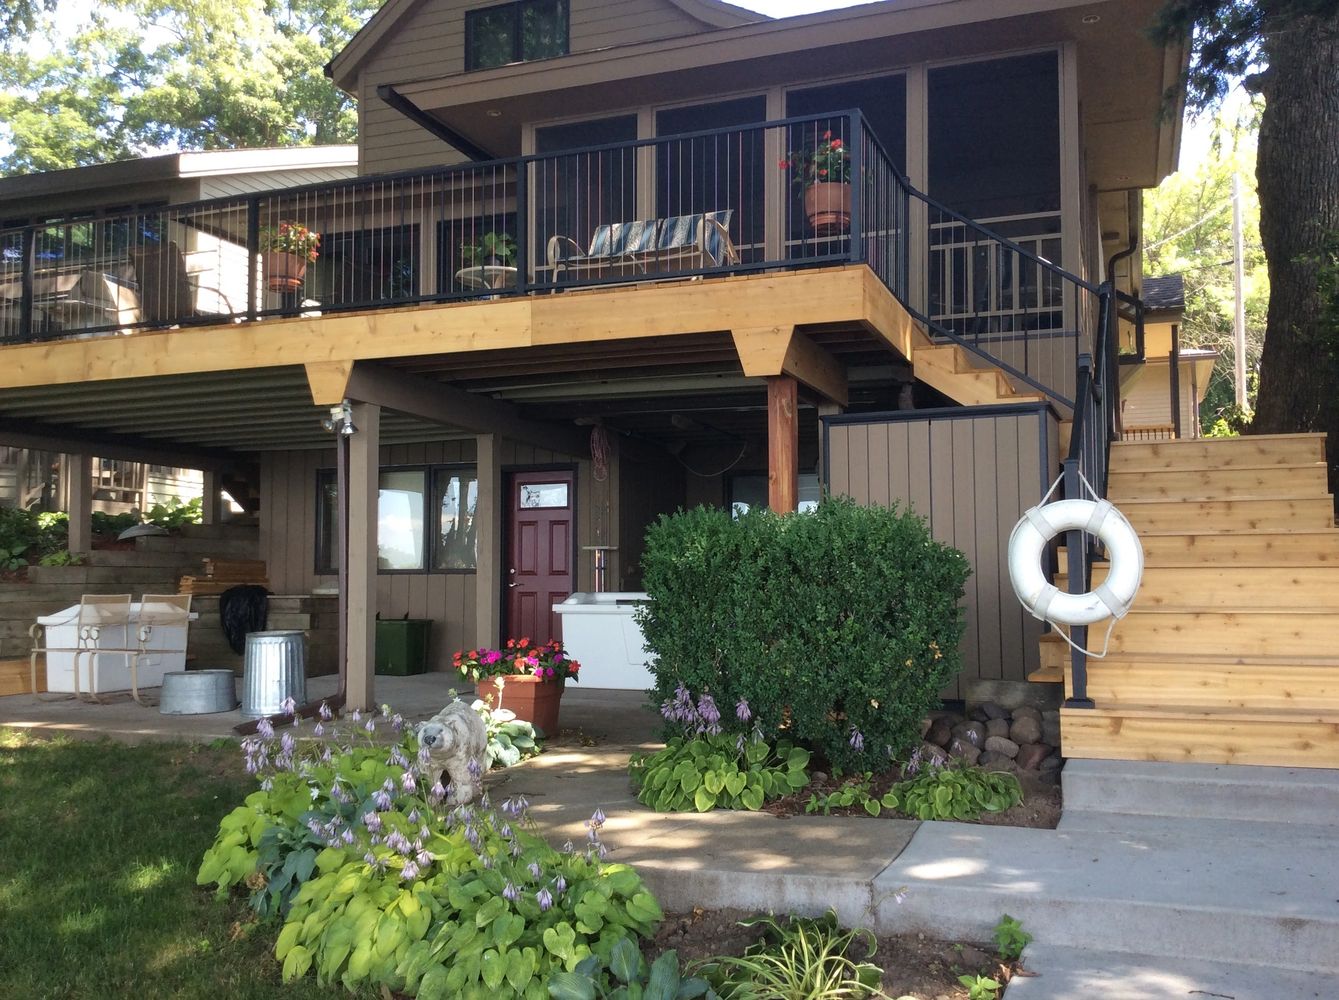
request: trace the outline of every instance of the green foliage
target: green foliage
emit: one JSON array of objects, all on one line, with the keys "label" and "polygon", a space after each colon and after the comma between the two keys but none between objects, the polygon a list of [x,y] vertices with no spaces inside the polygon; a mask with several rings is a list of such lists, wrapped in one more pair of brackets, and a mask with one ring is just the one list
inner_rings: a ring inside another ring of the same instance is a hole
[{"label": "green foliage", "polygon": [[509,233],[490,231],[482,234],[477,243],[462,243],[461,248],[461,258],[463,262],[470,265],[486,263],[490,258],[495,258],[504,265],[508,264],[515,258],[516,250],[514,238]]},{"label": "green foliage", "polygon": [[913,778],[895,785],[884,799],[905,813],[923,820],[975,820],[983,812],[1003,811],[1022,801],[1022,792],[1017,778],[1008,773],[987,771],[977,766],[922,767]]},{"label": "green foliage", "polygon": [[341,983],[351,990],[372,986],[425,998],[472,996],[544,998],[549,977],[558,970],[572,971],[590,955],[608,963],[619,940],[648,936],[662,917],[660,907],[631,867],[602,863],[598,831],[605,818],[599,812],[590,820],[591,841],[584,853],[555,851],[527,825],[523,802],[508,801],[499,813],[485,806],[459,806],[444,812],[442,788],[429,789],[407,734],[395,745],[342,746],[336,754],[320,741],[299,743],[288,734],[278,742],[271,733],[244,744],[251,766],[266,775],[263,785],[222,821],[216,843],[206,852],[196,881],[225,893],[242,883],[259,913],[283,918],[274,950],[287,982],[314,972],[319,984]]},{"label": "green foliage", "polygon": [[[768,997],[844,1000],[878,995],[883,970],[866,960],[876,954],[877,940],[869,930],[842,930],[834,911],[830,910],[821,918],[786,917],[779,920],[770,916],[742,922],[742,926],[756,928],[763,934],[763,941],[748,948],[743,956],[707,960],[695,969],[725,1000],[751,1000]],[[864,955],[852,957],[858,944],[864,947]]]},{"label": "green foliage", "polygon": [[[43,12],[27,0],[15,20],[49,43],[12,46],[0,63],[0,174],[55,169],[133,157],[150,150],[239,148],[353,141],[356,134],[355,102],[324,76],[323,67],[380,6],[379,0],[288,0],[280,6],[266,0],[238,0],[224,4],[169,0],[112,0],[87,7],[62,0]],[[0,14],[0,28],[10,18]]]},{"label": "green foliage", "polygon": [[123,531],[139,523],[139,520],[135,514],[129,512],[116,514],[111,514],[95,510],[92,515],[92,530],[94,534],[114,537]]},{"label": "green foliage", "polygon": [[39,559],[39,565],[46,567],[73,566],[82,565],[85,561],[83,556],[75,554],[67,550],[61,550],[56,552],[46,554]]},{"label": "green foliage", "polygon": [[203,518],[203,502],[201,497],[195,497],[184,503],[175,497],[170,497],[166,503],[156,503],[144,514],[144,523],[152,524],[168,529],[178,529],[184,525],[201,523]]},{"label": "green foliage", "polygon": [[870,816],[878,817],[884,808],[895,808],[897,803],[896,796],[891,793],[877,798],[871,794],[872,772],[866,772],[860,777],[847,779],[835,790],[826,794],[814,793],[806,803],[805,809],[806,813],[822,812],[826,816],[835,808],[848,808],[852,806],[861,806]]},{"label": "green foliage", "polygon": [[1023,930],[1020,921],[1005,913],[994,929],[994,939],[998,954],[1007,961],[1015,961],[1020,957],[1023,950],[1033,939],[1031,934]]},{"label": "green foliage", "polygon": [[509,767],[540,752],[533,724],[523,720],[517,719],[515,713],[507,709],[492,709],[483,700],[475,700],[471,706],[484,720],[488,739],[487,756],[489,768]]},{"label": "green foliage", "polygon": [[706,981],[698,977],[683,978],[677,953],[672,950],[664,952],[649,966],[632,939],[625,938],[614,944],[607,962],[594,955],[582,960],[573,971],[559,971],[550,977],[547,987],[549,995],[557,1000],[589,1000],[639,997],[643,1000],[695,1000],[700,997],[716,1000],[718,996]]},{"label": "green foliage", "polygon": [[968,991],[969,1000],[996,1000],[1003,985],[996,980],[979,974],[968,975],[959,975],[958,980]]},{"label": "green foliage", "polygon": [[708,734],[692,739],[671,737],[665,749],[649,755],[634,754],[630,762],[630,774],[640,802],[658,811],[708,811],[715,808],[759,810],[765,802],[788,794],[808,784],[809,752],[780,740],[774,750],[761,739],[750,740],[726,734]]},{"label": "green foliage", "polygon": [[68,516],[63,513],[38,512],[0,507],[0,569],[15,570],[66,549],[68,542]]},{"label": "green foliage", "polygon": [[735,519],[728,512],[701,508],[662,518],[648,530],[643,563],[645,586],[653,598],[639,613],[656,675],[656,700],[668,701],[680,685],[696,693],[710,692],[722,707],[747,701],[753,722],[726,718],[725,730],[747,734],[756,726],[767,741],[784,738],[819,749],[833,765],[857,772],[886,763],[890,754],[907,750],[919,740],[921,719],[939,700],[939,692],[959,668],[958,644],[964,627],[958,602],[970,570],[964,555],[933,540],[920,517],[886,508],[858,506],[848,499],[826,499],[812,513],[782,516],[755,510]]}]

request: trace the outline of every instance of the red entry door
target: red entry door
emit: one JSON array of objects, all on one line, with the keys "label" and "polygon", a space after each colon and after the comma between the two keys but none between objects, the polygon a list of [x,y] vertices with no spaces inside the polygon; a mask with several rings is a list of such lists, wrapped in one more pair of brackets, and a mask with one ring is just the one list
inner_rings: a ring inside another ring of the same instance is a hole
[{"label": "red entry door", "polygon": [[562,638],[560,616],[552,612],[552,605],[563,601],[572,593],[574,586],[574,516],[575,485],[572,471],[518,471],[509,475],[508,492],[509,527],[508,561],[504,577],[506,588],[506,634],[512,637],[528,637],[537,642]]}]

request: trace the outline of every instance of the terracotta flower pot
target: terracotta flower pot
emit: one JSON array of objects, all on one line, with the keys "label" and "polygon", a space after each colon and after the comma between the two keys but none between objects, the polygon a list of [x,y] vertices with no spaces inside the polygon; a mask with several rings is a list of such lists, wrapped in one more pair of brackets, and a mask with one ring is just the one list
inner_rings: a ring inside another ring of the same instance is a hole
[{"label": "terracotta flower pot", "polygon": [[519,674],[503,676],[504,686],[500,693],[493,677],[484,678],[478,682],[476,689],[479,698],[489,702],[493,708],[501,707],[514,712],[519,719],[530,722],[541,736],[550,737],[558,733],[560,701],[564,688],[564,679],[543,680],[532,675]]},{"label": "terracotta flower pot", "polygon": [[308,263],[306,257],[281,251],[265,251],[263,255],[264,272],[269,290],[284,292],[296,291],[301,288]]},{"label": "terracotta flower pot", "polygon": [[804,209],[810,225],[817,235],[824,236],[844,232],[849,228],[851,209],[851,191],[849,183],[824,183],[809,184],[804,193]]}]

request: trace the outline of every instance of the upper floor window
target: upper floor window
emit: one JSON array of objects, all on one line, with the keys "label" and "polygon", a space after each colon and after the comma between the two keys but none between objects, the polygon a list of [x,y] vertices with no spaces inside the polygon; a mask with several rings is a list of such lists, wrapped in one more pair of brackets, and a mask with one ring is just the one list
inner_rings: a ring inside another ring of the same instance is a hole
[{"label": "upper floor window", "polygon": [[468,11],[466,15],[466,70],[485,69],[512,63],[566,55],[569,50],[568,0],[519,0],[511,3]]}]

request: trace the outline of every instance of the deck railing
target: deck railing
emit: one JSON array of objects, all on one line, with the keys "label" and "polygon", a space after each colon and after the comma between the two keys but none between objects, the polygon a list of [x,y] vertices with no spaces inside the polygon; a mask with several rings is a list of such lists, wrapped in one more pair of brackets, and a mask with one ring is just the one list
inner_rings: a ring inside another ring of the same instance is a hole
[{"label": "deck railing", "polygon": [[[0,231],[0,344],[158,327],[253,320],[599,285],[859,263],[866,264],[936,337],[954,341],[1065,407],[1073,406],[1075,361],[1095,319],[1096,289],[1053,263],[1060,250],[1058,213],[994,220],[1001,232],[954,212],[908,185],[858,111],[848,111],[428,170],[378,176]],[[804,206],[814,149],[835,145],[844,150],[835,169],[849,175],[848,204],[815,219]],[[301,270],[272,252],[283,228],[303,227],[321,237],[316,258]]]}]

